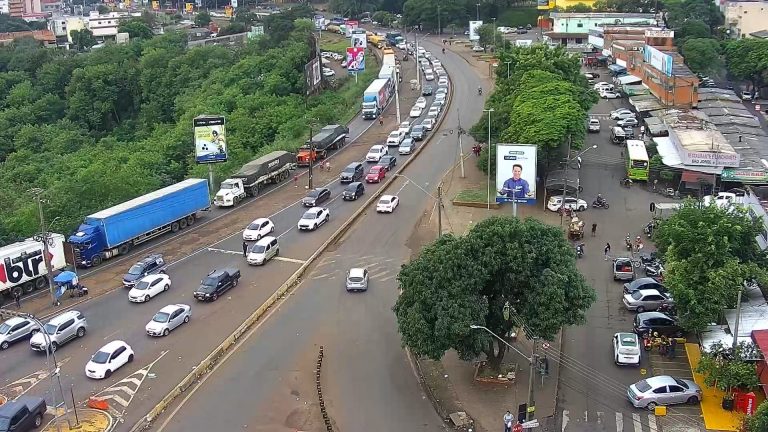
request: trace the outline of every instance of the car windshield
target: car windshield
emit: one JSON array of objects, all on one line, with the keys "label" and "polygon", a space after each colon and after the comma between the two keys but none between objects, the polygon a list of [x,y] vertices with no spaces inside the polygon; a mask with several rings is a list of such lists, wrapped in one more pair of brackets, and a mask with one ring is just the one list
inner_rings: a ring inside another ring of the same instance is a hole
[{"label": "car windshield", "polygon": [[255,244],[257,245],[254,245],[251,251],[251,252],[256,253],[262,253],[265,251],[266,247],[263,245]]},{"label": "car windshield", "polygon": [[128,274],[133,275],[141,275],[144,269],[143,265],[135,264],[129,269]]},{"label": "car windshield", "polygon": [[0,325],[0,334],[7,334],[11,327],[11,326],[5,323],[4,323]]},{"label": "car windshield", "polygon": [[318,197],[319,195],[319,191],[317,190],[313,190],[308,193],[307,197],[314,198]]},{"label": "car windshield", "polygon": [[146,290],[149,286],[149,282],[143,280],[141,281],[135,285],[134,289],[139,290]]},{"label": "car windshield", "polygon": [[171,314],[164,312],[158,312],[153,318],[154,323],[155,322],[162,323],[167,323]]},{"label": "car windshield", "polygon": [[379,201],[379,204],[388,204],[392,201],[391,200],[387,198],[384,198]]},{"label": "car windshield", "polygon": [[642,393],[644,393],[648,391],[652,388],[647,381],[648,380],[641,380],[635,384],[636,388]]},{"label": "car windshield", "polygon": [[92,357],[91,361],[98,364],[106,364],[109,359],[111,354],[106,352],[100,351],[99,351]]},{"label": "car windshield", "polygon": [[303,215],[302,219],[309,219],[307,220],[315,219],[317,216],[317,214],[313,212],[307,212]]},{"label": "car windshield", "polygon": [[389,136],[391,138],[395,138],[399,137],[399,133],[397,132],[391,132]]},{"label": "car windshield", "polygon": [[379,168],[375,167],[370,170],[370,173],[375,174],[377,174],[380,170]]},{"label": "car windshield", "polygon": [[256,230],[260,229],[260,223],[254,223],[256,222],[252,223],[246,228],[249,230]]},{"label": "car windshield", "polygon": [[631,295],[632,298],[636,300],[640,300],[643,296],[641,292],[638,290],[639,291],[634,291]]},{"label": "car windshield", "polygon": [[218,279],[211,277],[207,277],[202,281],[201,285],[205,286],[206,287],[215,287],[218,283]]},{"label": "car windshield", "polygon": [[348,279],[349,282],[358,283],[363,282],[364,279],[362,277],[358,276],[350,276]]},{"label": "car windshield", "polygon": [[621,345],[624,347],[634,347],[638,344],[637,343],[634,337],[629,336],[625,336],[621,338]]},{"label": "car windshield", "polygon": [[57,326],[52,324],[46,324],[44,327],[44,329],[45,333],[51,335],[55,334],[57,330]]}]

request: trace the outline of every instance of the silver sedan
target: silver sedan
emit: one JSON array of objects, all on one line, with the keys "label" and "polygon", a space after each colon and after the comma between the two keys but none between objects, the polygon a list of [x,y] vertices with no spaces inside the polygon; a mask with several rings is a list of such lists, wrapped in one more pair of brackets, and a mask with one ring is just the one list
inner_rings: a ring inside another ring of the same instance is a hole
[{"label": "silver sedan", "polygon": [[691,380],[675,378],[667,375],[649,377],[629,386],[627,392],[627,396],[631,404],[638,408],[646,408],[653,411],[657,405],[668,405],[688,403],[689,404],[695,404],[701,401],[702,396],[702,392],[699,386]]},{"label": "silver sedan", "polygon": [[146,326],[146,331],[149,336],[166,336],[177,327],[184,323],[188,323],[191,317],[191,306],[184,304],[172,304],[161,309]]}]

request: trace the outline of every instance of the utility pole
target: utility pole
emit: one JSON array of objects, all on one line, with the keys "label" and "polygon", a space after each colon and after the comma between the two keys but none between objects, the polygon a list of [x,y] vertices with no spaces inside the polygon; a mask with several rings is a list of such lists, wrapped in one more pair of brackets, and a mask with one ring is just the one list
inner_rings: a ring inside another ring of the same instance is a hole
[{"label": "utility pole", "polygon": [[438,217],[438,238],[442,236],[443,231],[442,230],[442,206],[443,208],[442,199],[442,184],[439,184],[437,190],[437,195]]},{"label": "utility pole", "polygon": [[510,69],[511,61],[506,61],[508,62],[505,62],[507,66],[507,78],[509,81],[510,75]]},{"label": "utility pole", "polygon": [[[562,202],[561,206],[564,207],[565,204],[566,188],[568,179],[567,174],[568,176],[568,166],[570,162],[571,144],[572,146],[571,138],[571,134],[568,137],[568,152],[565,161],[564,175],[563,182],[563,187]],[[561,213],[560,211],[561,227],[563,224],[563,217],[565,212],[563,207]],[[578,189],[578,184],[577,187]]]},{"label": "utility pole", "polygon": [[533,419],[535,413],[534,384],[534,377],[536,370],[536,366],[538,362],[538,354],[536,353],[537,343],[537,339],[538,338],[534,337],[532,343],[532,352],[530,360],[529,381],[528,395],[527,408],[527,414],[526,419],[529,421]]},{"label": "utility pole", "polygon": [[35,236],[35,240],[42,242],[43,246],[44,264],[46,269],[49,292],[51,296],[52,304],[56,305],[57,301],[53,279],[53,273],[50,259],[49,246],[50,239],[51,237],[46,228],[43,207],[43,199],[42,197],[44,190],[40,188],[34,188],[29,191],[34,195],[37,202],[40,222],[41,235]]},{"label": "utility pole", "polygon": [[395,75],[394,73],[395,81],[394,83],[395,89],[396,115],[397,124],[400,125],[401,121],[400,103],[399,98],[399,93],[398,89],[400,81],[399,78],[399,74],[397,64],[394,69],[395,71]]},{"label": "utility pole", "polygon": [[458,137],[459,155],[461,174],[461,178],[465,178],[464,160],[464,156],[462,142],[462,136],[464,132],[461,127],[460,118],[460,109],[457,113],[458,123]]},{"label": "utility pole", "polygon": [[491,161],[491,145],[492,147],[491,138],[491,115],[494,110],[495,109],[491,108],[483,111],[488,112],[488,142],[487,173],[487,210],[490,210],[490,194],[491,196],[490,187],[490,183]]},{"label": "utility pole", "polygon": [[308,181],[308,188],[309,190],[313,189],[313,166],[315,162],[315,154],[313,140],[313,136],[312,125],[310,122],[309,129],[309,158]]},{"label": "utility pole", "polygon": [[739,326],[741,310],[741,300],[742,298],[743,286],[738,292],[736,311],[736,320],[733,331],[733,343],[732,347],[734,351],[738,345],[738,338]]},{"label": "utility pole", "polygon": [[438,35],[440,35],[442,34],[441,29],[441,20],[440,5],[438,2],[437,7],[437,12],[438,30]]}]

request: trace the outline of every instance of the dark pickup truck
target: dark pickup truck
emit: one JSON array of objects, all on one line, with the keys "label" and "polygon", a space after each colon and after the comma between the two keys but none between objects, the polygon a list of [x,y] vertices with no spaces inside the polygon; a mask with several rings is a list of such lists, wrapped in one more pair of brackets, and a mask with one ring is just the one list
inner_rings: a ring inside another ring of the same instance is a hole
[{"label": "dark pickup truck", "polygon": [[215,270],[211,271],[201,282],[200,287],[193,293],[196,300],[203,301],[213,301],[217,300],[219,296],[231,288],[237,285],[241,275],[239,270],[234,268],[226,268],[228,269]]},{"label": "dark pickup truck", "polygon": [[39,428],[42,424],[47,407],[44,399],[39,397],[23,396],[8,402],[0,406],[0,432],[27,432]]}]

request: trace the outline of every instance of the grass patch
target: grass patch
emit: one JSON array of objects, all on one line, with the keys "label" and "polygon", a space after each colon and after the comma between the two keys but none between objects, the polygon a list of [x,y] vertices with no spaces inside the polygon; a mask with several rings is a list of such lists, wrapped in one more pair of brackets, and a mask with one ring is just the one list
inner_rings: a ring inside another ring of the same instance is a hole
[{"label": "grass patch", "polygon": [[341,35],[329,32],[324,32],[320,41],[320,50],[325,51],[333,52],[341,54],[346,54],[346,48],[350,47],[350,40],[345,37]]},{"label": "grass patch", "polygon": [[[488,203],[488,190],[487,190],[481,186],[476,188],[460,190],[455,196],[453,200],[461,202],[484,203]],[[492,178],[488,189],[491,191],[491,203],[495,203],[496,191],[495,182]]]},{"label": "grass patch", "polygon": [[538,16],[538,10],[534,7],[522,7],[518,8],[508,8],[500,15],[497,21],[497,26],[507,26],[511,27],[524,26],[528,24],[534,26],[537,24]]}]

